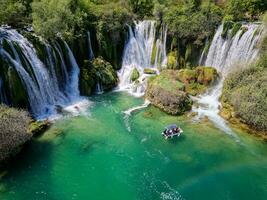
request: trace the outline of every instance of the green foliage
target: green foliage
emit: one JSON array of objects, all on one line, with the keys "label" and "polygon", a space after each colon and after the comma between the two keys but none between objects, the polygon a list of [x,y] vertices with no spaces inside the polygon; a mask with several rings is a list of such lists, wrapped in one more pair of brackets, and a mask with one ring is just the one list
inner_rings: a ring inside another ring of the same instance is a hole
[{"label": "green foliage", "polygon": [[258,19],[261,14],[265,11],[267,10],[267,1],[265,0],[229,0],[227,1],[226,12],[226,16],[228,21],[230,19],[234,21],[250,20],[254,20]]},{"label": "green foliage", "polygon": [[191,41],[195,44],[202,45],[205,38],[212,36],[213,32],[218,24],[220,23],[222,16],[222,12],[220,8],[213,3],[209,2],[204,2],[200,3],[199,1],[185,1],[178,4],[180,6],[169,6],[167,11],[164,14],[163,20],[168,24],[169,31],[172,35],[181,39],[185,41]]},{"label": "green foliage", "polygon": [[233,106],[236,116],[242,119],[242,121],[255,128],[260,130],[267,131],[267,126],[266,122],[267,118],[267,73],[267,66],[265,62],[265,68],[250,67],[250,68],[231,74],[225,81],[224,86],[222,100],[227,103]]},{"label": "green foliage", "polygon": [[5,160],[12,155],[18,151],[21,145],[22,145],[30,139],[32,135],[28,131],[28,126],[31,120],[28,113],[27,112],[11,108],[6,107],[8,106],[0,105],[0,139],[1,137],[0,144],[0,162],[4,161]]},{"label": "green foliage", "polygon": [[28,17],[29,13],[27,9],[27,2],[22,0],[0,0],[0,24],[7,24],[12,26],[17,27],[24,24],[29,21]]},{"label": "green foliage", "polygon": [[46,38],[54,38],[57,36],[61,35],[64,37],[71,37],[73,34],[75,25],[78,20],[77,17],[79,17],[78,12],[76,16],[71,8],[72,0],[56,0],[58,1],[50,0],[35,0],[32,4],[32,13],[33,27],[36,33],[41,35]]},{"label": "green foliage", "polygon": [[146,16],[152,16],[153,12],[154,4],[153,0],[129,0],[129,3],[131,8],[133,12],[134,13],[141,17],[142,18]]},{"label": "green foliage", "polygon": [[185,84],[185,86],[186,92],[187,92],[192,95],[195,95],[200,94],[206,91],[207,87],[211,85],[217,80],[218,76],[216,69],[215,69],[211,67],[203,67],[199,66],[194,69],[182,69],[178,71],[177,75],[177,79],[180,81]]},{"label": "green foliage", "polygon": [[118,78],[116,72],[113,68],[111,64],[103,59],[102,57],[98,57],[92,61],[84,60],[84,65],[81,69],[80,77],[79,82],[80,80],[80,91],[82,95],[90,96],[95,91],[97,83],[101,83],[104,91],[108,91],[115,87],[116,86],[118,82]]},{"label": "green foliage", "polygon": [[128,3],[122,0],[101,1],[85,0],[79,0],[79,6],[83,12],[87,14],[86,20],[88,24],[86,26],[91,27],[96,30],[96,34],[99,50],[98,54],[104,57],[107,61],[111,62],[114,67],[119,68],[121,56],[123,52],[125,39],[126,39],[128,29],[127,25],[133,25],[133,16],[130,10]]},{"label": "green foliage", "polygon": [[167,57],[167,68],[170,69],[177,69],[178,65],[177,60],[177,51],[173,51],[169,53]]}]

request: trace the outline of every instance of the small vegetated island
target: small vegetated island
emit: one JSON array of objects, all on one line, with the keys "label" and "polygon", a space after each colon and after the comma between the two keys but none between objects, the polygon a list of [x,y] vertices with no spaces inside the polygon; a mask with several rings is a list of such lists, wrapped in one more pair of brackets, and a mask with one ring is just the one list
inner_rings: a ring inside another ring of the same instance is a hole
[{"label": "small vegetated island", "polygon": [[[249,199],[255,190],[260,199],[267,199],[267,191],[261,185],[266,184],[266,175],[259,178],[258,174],[266,174],[265,161],[267,126],[267,0],[6,0],[0,2],[0,185],[0,199],[101,199],[117,199],[118,188],[123,188],[120,199],[207,199],[208,192],[202,185],[208,185],[214,189],[209,196],[215,199]],[[184,137],[164,143],[159,136],[163,128],[172,123],[184,125]],[[169,168],[176,172],[179,167],[188,178],[177,172],[173,176],[163,173]],[[40,175],[40,184],[22,187]],[[79,166],[86,179],[80,178],[80,174],[71,170]],[[146,192],[141,188],[141,184],[148,184],[150,188]],[[109,162],[113,172],[108,173],[106,166]],[[244,174],[251,180],[257,179],[253,187]],[[241,181],[236,183],[231,177],[231,173]],[[218,180],[218,187],[211,181],[208,177]],[[91,184],[90,179],[97,180],[96,185]],[[103,181],[107,181],[113,188],[105,185]],[[174,151],[180,146],[182,153]],[[197,159],[194,152],[201,152]],[[256,164],[254,169],[247,163]],[[229,181],[230,188],[223,183]],[[126,159],[130,166],[124,166]],[[107,192],[101,192],[102,185]],[[85,185],[90,185],[90,189],[86,190]],[[117,170],[122,170],[122,174],[117,174]],[[74,181],[77,185],[66,183]],[[43,185],[52,185],[44,189]],[[223,191],[229,191],[228,197]],[[154,171],[155,165],[160,166]]]}]

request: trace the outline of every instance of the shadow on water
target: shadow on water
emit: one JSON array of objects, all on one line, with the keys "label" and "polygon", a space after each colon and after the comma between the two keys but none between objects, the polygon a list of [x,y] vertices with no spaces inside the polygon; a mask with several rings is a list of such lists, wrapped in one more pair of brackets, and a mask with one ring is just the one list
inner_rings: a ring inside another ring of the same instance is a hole
[{"label": "shadow on water", "polygon": [[181,143],[185,141],[187,136],[183,134],[184,135],[182,135],[179,137],[175,137],[167,140],[168,143],[174,145]]},{"label": "shadow on water", "polygon": [[[53,195],[55,194],[50,193],[48,188],[51,184],[51,171],[53,164],[51,159],[53,148],[53,144],[47,141],[46,142],[35,139],[34,140],[25,145],[21,152],[14,157],[9,163],[4,166],[4,168],[7,172],[6,176],[4,176],[2,180],[6,189],[3,193],[0,193],[0,199],[35,199],[41,200],[45,199],[54,200],[58,199]],[[42,171],[42,173],[39,172]]]}]

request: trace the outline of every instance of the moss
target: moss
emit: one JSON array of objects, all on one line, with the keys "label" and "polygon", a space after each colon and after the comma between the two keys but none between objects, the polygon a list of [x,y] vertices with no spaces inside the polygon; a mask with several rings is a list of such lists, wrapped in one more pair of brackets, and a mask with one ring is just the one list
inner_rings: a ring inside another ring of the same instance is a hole
[{"label": "moss", "polygon": [[144,71],[145,74],[157,74],[157,71],[153,69],[147,68],[145,68]]},{"label": "moss", "polygon": [[177,69],[178,65],[177,60],[177,51],[173,51],[169,53],[167,57],[167,68],[170,69]]},{"label": "moss", "polygon": [[177,72],[177,79],[183,83],[185,84],[185,88],[186,92],[194,96],[205,92],[208,86],[214,83],[217,79],[218,75],[216,69],[209,67],[200,67],[200,66],[193,69],[182,69]]},{"label": "moss", "polygon": [[186,69],[181,69],[183,70],[179,70],[178,75],[178,79],[182,82],[186,84],[188,84],[195,83],[197,80],[197,72],[196,70]]},{"label": "moss", "polygon": [[243,25],[239,22],[236,22],[233,26],[233,28],[231,30],[230,37],[233,38],[240,29],[242,26]]},{"label": "moss", "polygon": [[154,42],[152,52],[151,59],[151,63],[153,63],[157,64],[159,63],[155,63],[156,56],[157,52],[157,48],[156,45],[157,47],[156,42]]},{"label": "moss", "polygon": [[175,79],[176,73],[176,71],[170,70],[163,70],[160,75],[150,78],[149,81],[150,83],[153,82],[153,85],[156,86],[157,86],[169,92],[174,93],[178,91],[185,91],[185,85],[181,82],[179,80]]},{"label": "moss", "polygon": [[110,63],[104,60],[103,59],[102,57],[98,57],[92,61],[85,60],[84,63],[83,67],[81,68],[80,77],[79,82],[80,80],[80,91],[82,95],[90,96],[93,92],[95,92],[97,82],[101,82],[104,91],[108,91],[115,87],[118,83],[118,79],[116,71],[115,71]]},{"label": "moss", "polygon": [[51,125],[52,124],[48,121],[34,121],[30,123],[29,131],[35,136],[37,136],[42,134],[46,131],[48,130],[48,129]]},{"label": "moss", "polygon": [[200,66],[196,68],[196,69],[198,76],[198,80],[197,78],[198,83],[203,84],[207,86],[214,83],[217,79],[218,78],[218,74],[216,69],[211,67],[200,67]]},{"label": "moss", "polygon": [[131,73],[131,81],[133,82],[137,80],[140,76],[140,74],[138,70],[136,69],[138,68],[134,68],[132,72]]},{"label": "moss", "polygon": [[231,30],[233,28],[234,24],[234,22],[230,21],[225,21],[223,24],[223,31],[221,35],[223,38],[226,38],[228,34],[229,30]]}]

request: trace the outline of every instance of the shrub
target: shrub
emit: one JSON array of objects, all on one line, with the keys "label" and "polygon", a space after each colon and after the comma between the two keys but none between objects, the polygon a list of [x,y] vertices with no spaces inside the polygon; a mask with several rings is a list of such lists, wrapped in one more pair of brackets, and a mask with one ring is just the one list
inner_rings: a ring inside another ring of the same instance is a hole
[{"label": "shrub", "polygon": [[33,135],[29,132],[28,131],[28,127],[31,119],[26,111],[19,110],[2,105],[0,105],[0,162],[4,161],[6,159],[10,156],[17,152],[19,149],[19,147],[29,140],[32,136]]},{"label": "shrub", "polygon": [[236,117],[240,118],[244,122],[254,128],[260,130],[267,131],[267,76],[267,57],[265,54],[258,63],[248,68],[241,71],[235,72],[229,75],[225,81],[223,90],[222,101],[229,104],[233,107]]}]

